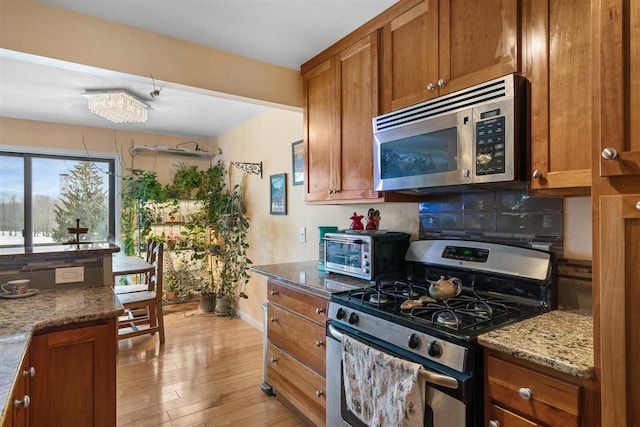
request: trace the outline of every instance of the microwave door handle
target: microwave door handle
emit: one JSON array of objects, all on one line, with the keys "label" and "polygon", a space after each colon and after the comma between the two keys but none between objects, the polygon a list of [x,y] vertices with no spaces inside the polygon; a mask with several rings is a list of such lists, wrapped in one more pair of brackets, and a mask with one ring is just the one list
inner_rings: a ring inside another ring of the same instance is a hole
[{"label": "microwave door handle", "polygon": [[[445,375],[425,370],[426,369],[419,369],[419,378],[424,381],[441,386],[452,389],[458,389],[459,385],[456,379],[447,375]],[[338,331],[333,325],[329,325],[328,330],[331,336],[342,343],[343,333]]]}]

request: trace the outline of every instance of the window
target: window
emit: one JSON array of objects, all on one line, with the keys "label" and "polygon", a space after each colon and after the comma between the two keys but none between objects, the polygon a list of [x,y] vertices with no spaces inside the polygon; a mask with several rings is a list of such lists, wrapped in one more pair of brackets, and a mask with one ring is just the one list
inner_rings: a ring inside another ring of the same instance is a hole
[{"label": "window", "polygon": [[0,247],[19,246],[34,246],[66,243],[76,236],[69,234],[67,228],[76,227],[76,219],[80,219],[80,227],[87,227],[89,232],[80,235],[80,242],[113,242],[115,235],[115,181],[114,160],[78,157],[12,153],[0,152]]}]

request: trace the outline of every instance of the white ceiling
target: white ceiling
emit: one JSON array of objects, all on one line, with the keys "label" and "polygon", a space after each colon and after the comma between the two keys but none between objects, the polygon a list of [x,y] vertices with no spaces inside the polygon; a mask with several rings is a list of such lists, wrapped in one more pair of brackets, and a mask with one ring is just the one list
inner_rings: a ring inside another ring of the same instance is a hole
[{"label": "white ceiling", "polygon": [[[163,87],[160,98],[152,99],[149,95],[153,88],[148,79],[116,72],[0,49],[0,116],[134,131],[180,135],[187,137],[213,137],[265,111],[266,107],[221,94],[167,82],[155,82]],[[296,69],[303,63],[396,2],[397,0],[95,0],[42,0],[42,2],[134,26],[264,61]],[[148,102],[153,108],[146,123],[117,125],[90,113],[87,108],[87,100],[80,95],[87,89],[105,89],[125,88]]]}]

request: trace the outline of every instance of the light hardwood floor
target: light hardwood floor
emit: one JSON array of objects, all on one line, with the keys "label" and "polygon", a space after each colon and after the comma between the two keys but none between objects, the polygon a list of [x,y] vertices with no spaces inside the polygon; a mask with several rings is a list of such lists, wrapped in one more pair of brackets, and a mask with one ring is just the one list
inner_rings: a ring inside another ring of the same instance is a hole
[{"label": "light hardwood floor", "polygon": [[307,425],[274,398],[266,395],[261,391],[262,373],[262,333],[240,319],[221,318],[214,315],[202,314],[194,303],[168,307],[165,316],[166,343],[160,348],[157,336],[143,336],[120,341],[117,368],[117,425],[122,426],[275,426],[281,427]]}]

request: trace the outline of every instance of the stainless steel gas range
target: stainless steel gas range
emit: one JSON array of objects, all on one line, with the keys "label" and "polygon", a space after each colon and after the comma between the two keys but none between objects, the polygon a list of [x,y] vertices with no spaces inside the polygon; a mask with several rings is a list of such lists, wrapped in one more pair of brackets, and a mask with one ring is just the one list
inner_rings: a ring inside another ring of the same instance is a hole
[{"label": "stainless steel gas range", "polygon": [[[328,310],[327,337],[327,426],[360,426],[364,425],[348,408],[345,401],[341,340],[346,335],[384,353],[422,365],[419,376],[424,408],[424,426],[468,427],[482,424],[482,351],[475,341],[478,335],[547,311],[557,307],[553,256],[549,253],[532,249],[475,241],[449,240],[425,240],[412,242],[406,256],[408,274],[405,278],[378,277],[374,286],[337,293],[331,296]],[[429,286],[443,276],[459,278],[464,286],[458,296],[444,300],[429,301]]]}]

